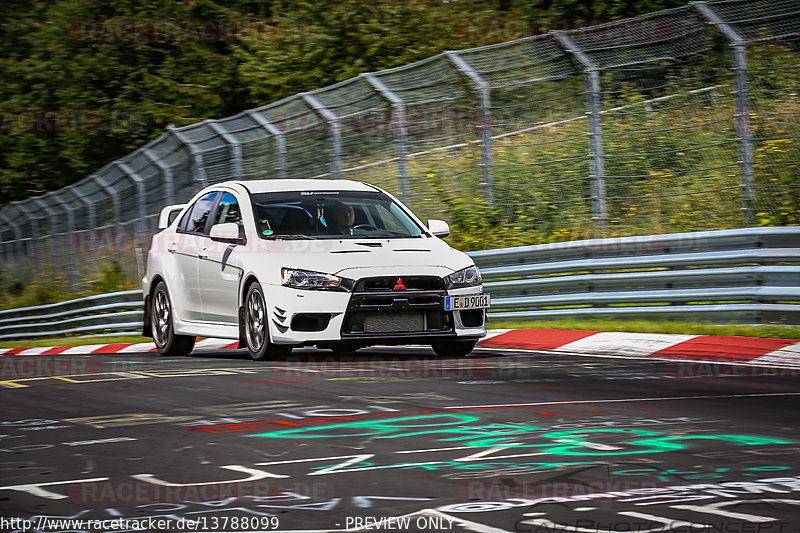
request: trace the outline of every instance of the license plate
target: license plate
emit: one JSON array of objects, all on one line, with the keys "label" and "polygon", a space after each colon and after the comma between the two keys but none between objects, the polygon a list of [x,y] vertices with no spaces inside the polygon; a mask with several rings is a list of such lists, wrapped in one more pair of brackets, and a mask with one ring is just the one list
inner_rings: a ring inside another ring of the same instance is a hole
[{"label": "license plate", "polygon": [[444,302],[444,308],[446,311],[467,310],[471,309],[486,308],[490,307],[490,294],[478,294],[476,295],[468,295],[446,296]]}]

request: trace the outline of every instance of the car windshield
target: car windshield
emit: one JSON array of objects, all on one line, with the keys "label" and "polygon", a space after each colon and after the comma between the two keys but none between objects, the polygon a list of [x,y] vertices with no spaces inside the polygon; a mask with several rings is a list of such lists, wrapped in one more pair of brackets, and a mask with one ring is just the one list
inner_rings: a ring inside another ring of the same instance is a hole
[{"label": "car windshield", "polygon": [[334,238],[400,238],[419,237],[425,231],[395,202],[382,192],[356,191],[294,191],[290,192],[260,193],[251,195],[258,235],[265,239],[311,238],[315,239]]}]

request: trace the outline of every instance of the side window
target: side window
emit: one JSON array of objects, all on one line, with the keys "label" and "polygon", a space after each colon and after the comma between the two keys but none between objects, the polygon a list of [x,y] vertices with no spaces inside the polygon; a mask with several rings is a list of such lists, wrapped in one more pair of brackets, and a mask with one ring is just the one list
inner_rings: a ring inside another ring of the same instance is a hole
[{"label": "side window", "polygon": [[222,194],[214,219],[214,224],[231,223],[236,223],[241,226],[242,217],[239,205],[235,196],[231,193],[226,192]]},{"label": "side window", "polygon": [[186,213],[179,224],[178,229],[181,231],[196,233],[204,233],[206,224],[217,196],[219,192],[210,192],[198,199],[195,203]]}]

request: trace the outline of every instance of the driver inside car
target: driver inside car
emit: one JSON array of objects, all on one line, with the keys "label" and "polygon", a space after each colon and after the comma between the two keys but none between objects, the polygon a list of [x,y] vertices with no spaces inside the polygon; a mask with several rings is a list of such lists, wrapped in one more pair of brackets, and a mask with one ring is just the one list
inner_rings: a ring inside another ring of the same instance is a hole
[{"label": "driver inside car", "polygon": [[331,215],[329,221],[329,229],[332,234],[343,235],[351,235],[355,219],[355,212],[351,205],[336,201],[328,210]]}]

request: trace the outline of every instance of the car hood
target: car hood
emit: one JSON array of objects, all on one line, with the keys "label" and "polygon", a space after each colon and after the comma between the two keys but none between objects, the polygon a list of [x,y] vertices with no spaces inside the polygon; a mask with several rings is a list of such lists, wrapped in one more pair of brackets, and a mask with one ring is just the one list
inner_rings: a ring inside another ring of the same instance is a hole
[{"label": "car hood", "polygon": [[368,271],[389,274],[423,273],[420,269],[432,274],[443,276],[473,264],[471,258],[462,252],[454,249],[438,238],[411,238],[404,239],[293,240],[281,241],[282,240],[261,241],[260,246],[262,250],[271,254],[270,263],[279,260],[282,267],[311,270],[349,277],[360,277]]}]

